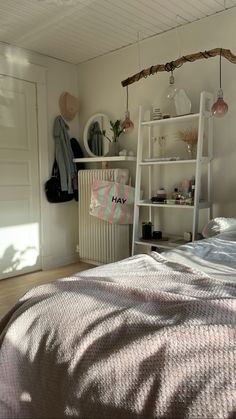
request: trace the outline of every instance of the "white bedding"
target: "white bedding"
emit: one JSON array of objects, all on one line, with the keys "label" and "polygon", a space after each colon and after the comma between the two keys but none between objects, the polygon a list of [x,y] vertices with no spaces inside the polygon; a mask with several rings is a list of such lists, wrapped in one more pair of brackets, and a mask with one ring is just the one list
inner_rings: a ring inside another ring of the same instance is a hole
[{"label": "white bedding", "polygon": [[0,323],[0,419],[45,419],[74,418],[89,419],[151,419],[155,418],[190,419],[232,419],[236,413],[236,334],[235,329],[236,307],[236,284],[234,279],[212,278],[198,271],[168,260],[155,253],[151,255],[139,255],[120,262],[85,271],[77,275],[35,288],[27,293]]},{"label": "white bedding", "polygon": [[179,247],[173,250],[162,253],[170,261],[181,263],[194,269],[200,270],[213,277],[227,280],[230,278],[236,280],[236,232],[229,232],[220,234],[211,238],[193,242]]}]

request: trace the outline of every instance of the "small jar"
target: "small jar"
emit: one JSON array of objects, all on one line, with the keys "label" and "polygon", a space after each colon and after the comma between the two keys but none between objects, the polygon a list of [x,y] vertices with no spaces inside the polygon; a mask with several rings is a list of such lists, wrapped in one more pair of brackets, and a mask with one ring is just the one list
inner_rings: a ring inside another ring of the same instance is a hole
[{"label": "small jar", "polygon": [[157,202],[164,202],[166,200],[167,196],[166,190],[164,188],[160,188],[157,192]]}]

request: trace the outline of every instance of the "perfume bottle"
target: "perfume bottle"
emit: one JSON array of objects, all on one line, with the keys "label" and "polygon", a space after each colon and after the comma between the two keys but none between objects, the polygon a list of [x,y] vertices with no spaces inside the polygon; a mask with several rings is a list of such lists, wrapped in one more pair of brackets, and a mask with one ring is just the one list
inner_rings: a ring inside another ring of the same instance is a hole
[{"label": "perfume bottle", "polygon": [[195,178],[194,176],[190,179],[189,186],[189,198],[191,198],[192,203],[194,203],[195,189]]}]

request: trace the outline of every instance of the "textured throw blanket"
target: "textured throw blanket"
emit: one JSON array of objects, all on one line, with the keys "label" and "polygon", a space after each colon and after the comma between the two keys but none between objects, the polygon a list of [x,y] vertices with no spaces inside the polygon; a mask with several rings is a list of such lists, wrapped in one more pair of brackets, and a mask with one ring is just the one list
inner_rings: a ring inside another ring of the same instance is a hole
[{"label": "textured throw blanket", "polygon": [[70,418],[95,419],[141,419],[164,418],[219,419],[236,417],[236,283],[232,280],[214,280],[206,275],[169,261],[157,254],[139,255],[120,262],[82,272],[78,275],[34,288],[26,294],[1,322],[0,337],[0,418],[49,419]]}]

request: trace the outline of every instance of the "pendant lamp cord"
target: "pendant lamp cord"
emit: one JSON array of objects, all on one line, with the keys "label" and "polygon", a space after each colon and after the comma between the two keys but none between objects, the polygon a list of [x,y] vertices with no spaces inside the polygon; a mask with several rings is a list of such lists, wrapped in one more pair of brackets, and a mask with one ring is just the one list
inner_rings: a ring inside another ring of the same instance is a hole
[{"label": "pendant lamp cord", "polygon": [[128,85],[126,86],[127,90],[126,88],[127,96],[126,109],[128,112]]},{"label": "pendant lamp cord", "polygon": [[221,88],[221,63],[222,51],[222,47],[220,50],[220,90]]}]

